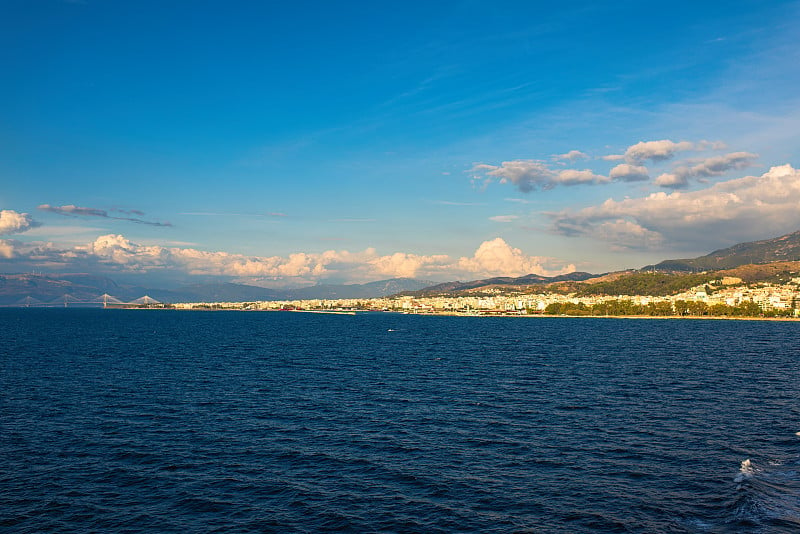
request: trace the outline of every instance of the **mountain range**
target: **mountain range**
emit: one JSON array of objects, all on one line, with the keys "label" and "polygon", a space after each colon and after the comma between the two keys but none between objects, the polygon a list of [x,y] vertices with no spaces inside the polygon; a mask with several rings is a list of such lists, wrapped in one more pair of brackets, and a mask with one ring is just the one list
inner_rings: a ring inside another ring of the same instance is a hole
[{"label": "mountain range", "polygon": [[775,276],[776,270],[789,272],[796,268],[790,262],[800,262],[800,231],[779,237],[734,245],[697,258],[665,260],[657,264],[622,272],[599,274],[576,272],[553,277],[531,274],[519,277],[498,277],[469,281],[458,281],[435,284],[428,281],[405,278],[399,278],[361,284],[325,284],[293,289],[272,289],[233,283],[196,284],[172,289],[162,289],[120,284],[107,277],[83,273],[65,274],[0,274],[0,305],[17,305],[61,302],[102,301],[104,293],[126,303],[145,295],[162,302],[232,302],[315,299],[366,299],[398,294],[414,296],[424,296],[552,285],[569,289],[588,284],[606,284],[645,272],[676,273],[691,273],[729,270],[749,265],[774,264],[775,269],[755,268],[746,269],[741,277],[745,279],[749,276]]},{"label": "mountain range", "polygon": [[[777,280],[788,274],[800,271],[800,265],[792,262],[800,262],[800,231],[761,241],[741,243],[697,258],[665,260],[657,264],[619,272],[596,274],[577,272],[555,277],[546,277],[538,275],[528,275],[520,277],[503,277],[463,282],[449,282],[405,293],[410,296],[452,295],[530,288],[546,285],[548,289],[564,292],[595,293],[606,290],[609,294],[620,294],[632,287],[645,288],[643,294],[656,294],[660,291],[669,291],[669,287],[679,288],[687,284],[696,286],[696,280],[686,276],[681,280],[671,280],[679,275],[715,271],[721,276],[734,276],[748,282],[760,280]],[[663,276],[656,288],[648,286],[654,282],[650,279],[643,286],[640,274],[655,272],[672,276]],[[702,279],[712,280],[715,276],[708,276]]]},{"label": "mountain range", "polygon": [[422,296],[435,295],[445,293],[466,292],[471,290],[482,289],[493,287],[506,287],[540,285],[544,285],[558,282],[573,281],[583,281],[596,277],[597,275],[585,272],[574,272],[553,277],[531,274],[519,277],[496,277],[465,282],[457,281],[438,284],[415,291],[410,291],[403,294]]},{"label": "mountain range", "polygon": [[691,259],[684,259],[666,260],[654,265],[643,267],[642,270],[699,272],[703,271],[729,269],[749,264],[760,264],[781,261],[800,261],[800,231],[782,236],[764,240],[738,244],[731,247],[714,251],[707,255]]},{"label": "mountain range", "polygon": [[433,283],[429,281],[402,278],[359,284],[336,285],[324,284],[294,289],[272,289],[242,284],[228,283],[195,284],[174,289],[162,289],[120,284],[107,277],[81,273],[68,274],[10,274],[0,275],[0,305],[17,305],[66,302],[102,302],[104,293],[120,301],[128,302],[146,295],[160,302],[230,302],[307,299],[353,299],[379,297],[428,287]]}]

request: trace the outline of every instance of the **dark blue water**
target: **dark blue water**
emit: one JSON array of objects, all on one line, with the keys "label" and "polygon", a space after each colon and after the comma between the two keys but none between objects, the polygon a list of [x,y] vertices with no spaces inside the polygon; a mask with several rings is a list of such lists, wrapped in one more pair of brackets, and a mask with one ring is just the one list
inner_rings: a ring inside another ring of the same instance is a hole
[{"label": "dark blue water", "polygon": [[0,530],[15,532],[125,531],[134,532],[288,532],[349,531],[456,532],[795,532],[800,530],[800,402],[800,324],[778,322],[548,318],[539,319],[426,317],[385,314],[350,316],[282,313],[0,309]]}]

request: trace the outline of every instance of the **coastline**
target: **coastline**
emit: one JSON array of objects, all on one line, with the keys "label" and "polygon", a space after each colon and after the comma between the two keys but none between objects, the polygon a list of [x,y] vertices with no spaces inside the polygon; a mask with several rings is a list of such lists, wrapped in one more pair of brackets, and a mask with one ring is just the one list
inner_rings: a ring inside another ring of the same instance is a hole
[{"label": "coastline", "polygon": [[759,317],[737,316],[680,316],[676,315],[662,316],[636,315],[562,315],[540,314],[480,314],[442,313],[435,312],[433,313],[412,313],[407,315],[436,316],[469,317],[479,317],[483,318],[490,317],[517,318],[572,318],[577,319],[581,318],[598,319],[623,319],[646,320],[664,320],[668,319],[679,320],[725,320],[748,321],[771,321],[800,322],[800,317]]},{"label": "coastline", "polygon": [[800,317],[721,316],[677,315],[587,315],[495,313],[465,313],[441,311],[413,312],[397,310],[320,310],[298,309],[289,310],[281,309],[250,309],[230,307],[219,308],[203,307],[190,308],[167,306],[108,306],[107,308],[82,306],[66,308],[59,306],[30,307],[20,306],[0,306],[7,309],[94,309],[117,310],[160,310],[212,312],[216,311],[269,312],[282,312],[330,315],[353,316],[368,313],[378,313],[425,316],[460,317],[495,318],[525,318],[534,319],[563,318],[578,319],[582,318],[597,319],[659,320],[680,320],[759,321],[800,322]]}]

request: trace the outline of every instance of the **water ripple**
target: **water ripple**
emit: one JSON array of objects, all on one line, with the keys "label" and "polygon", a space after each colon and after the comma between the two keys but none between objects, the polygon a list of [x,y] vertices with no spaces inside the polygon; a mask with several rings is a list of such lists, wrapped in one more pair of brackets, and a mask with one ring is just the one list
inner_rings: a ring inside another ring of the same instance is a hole
[{"label": "water ripple", "polygon": [[314,532],[318,531],[647,532],[796,532],[800,529],[800,429],[797,328],[794,323],[551,319],[516,320],[401,316],[390,314],[334,316],[269,313],[134,312],[121,310],[0,310],[0,505],[0,528],[23,532],[126,531]]}]

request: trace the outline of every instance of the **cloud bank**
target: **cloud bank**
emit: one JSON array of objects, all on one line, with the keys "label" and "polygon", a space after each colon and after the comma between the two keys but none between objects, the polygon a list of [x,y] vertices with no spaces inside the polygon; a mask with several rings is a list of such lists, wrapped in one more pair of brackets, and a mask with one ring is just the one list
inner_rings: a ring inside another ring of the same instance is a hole
[{"label": "cloud bank", "polygon": [[752,165],[754,160],[759,156],[756,154],[746,152],[737,152],[710,158],[700,161],[693,165],[682,165],[677,167],[671,172],[660,175],[654,182],[657,185],[668,188],[683,188],[688,186],[690,178],[720,176],[733,169],[742,169]]},{"label": "cloud bank", "polygon": [[[751,176],[719,182],[704,189],[690,192],[654,193],[644,197],[619,200],[608,199],[600,205],[587,207],[576,211],[566,210],[549,214],[552,231],[567,236],[586,236],[605,241],[619,248],[627,249],[638,248],[645,249],[663,246],[691,245],[700,247],[715,246],[722,242],[734,243],[774,235],[800,229],[800,172],[788,164],[772,168],[761,176]],[[753,155],[749,154],[740,158],[729,158],[723,166],[733,161],[748,161]],[[714,172],[716,167],[705,162],[704,166]]]},{"label": "cloud bank", "polygon": [[0,241],[0,256],[32,266],[107,272],[148,273],[171,271],[191,275],[219,276],[245,280],[281,279],[300,284],[310,283],[331,277],[361,282],[395,277],[445,279],[449,280],[496,276],[519,276],[527,274],[557,275],[575,271],[575,266],[552,258],[527,255],[498,238],[482,243],[472,256],[456,258],[445,255],[422,255],[401,252],[381,256],[373,247],[357,252],[331,250],[320,253],[296,253],[285,256],[260,257],[217,251],[204,251],[193,248],[171,247],[138,244],[119,234],[107,234],[99,237],[89,244],[68,248],[60,248],[54,245],[41,243],[27,244],[8,240]]},{"label": "cloud bank", "polygon": [[[562,167],[588,157],[585,153],[575,150],[551,156],[557,169],[543,160],[523,159],[505,161],[499,164],[475,163],[471,169],[473,180],[487,185],[493,182],[515,185],[520,191],[527,193],[537,190],[550,190],[557,186],[596,185],[617,182],[651,182],[650,170],[644,165],[662,166],[681,152],[693,151],[698,152],[723,150],[726,146],[720,142],[700,141],[696,142],[664,140],[642,141],[628,147],[623,154],[602,155],[601,160],[620,163],[610,169],[607,176],[589,169],[566,169]],[[703,159],[687,160],[673,166],[672,170],[661,173],[652,183],[657,186],[670,189],[687,188],[690,179],[721,176],[731,170],[742,169],[751,165],[758,155],[747,152],[734,152],[728,154],[709,157]]]}]

